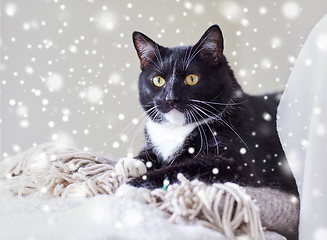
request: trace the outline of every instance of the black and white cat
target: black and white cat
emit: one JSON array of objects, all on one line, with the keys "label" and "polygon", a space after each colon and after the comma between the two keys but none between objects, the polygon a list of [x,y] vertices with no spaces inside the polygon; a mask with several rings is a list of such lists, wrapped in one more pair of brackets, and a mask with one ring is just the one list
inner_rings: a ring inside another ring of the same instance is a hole
[{"label": "black and white cat", "polygon": [[167,48],[159,45],[140,32],[133,32],[133,40],[141,65],[141,73],[139,79],[139,96],[140,102],[147,115],[147,120],[145,128],[146,142],[143,150],[133,159],[121,159],[116,166],[117,171],[136,178],[130,181],[131,185],[153,189],[162,187],[165,179],[171,183],[176,182],[177,173],[182,173],[189,179],[198,179],[207,183],[220,182],[233,182],[243,186],[266,187],[274,188],[298,195],[296,183],[282,149],[276,129],[276,112],[280,94],[267,94],[263,96],[252,96],[245,93],[237,82],[231,69],[223,53],[224,46],[222,33],[217,24],[209,28],[195,45],[183,47]]}]

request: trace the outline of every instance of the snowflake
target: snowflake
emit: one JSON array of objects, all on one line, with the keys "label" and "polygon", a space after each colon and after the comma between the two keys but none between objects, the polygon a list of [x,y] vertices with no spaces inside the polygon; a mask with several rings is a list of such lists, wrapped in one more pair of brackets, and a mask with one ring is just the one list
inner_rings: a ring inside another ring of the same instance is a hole
[{"label": "snowflake", "polygon": [[108,83],[111,84],[116,85],[120,84],[120,83],[122,79],[122,78],[121,74],[117,72],[113,72],[109,77]]},{"label": "snowflake", "polygon": [[213,168],[212,171],[212,173],[216,175],[217,174],[219,173],[219,169],[217,168]]},{"label": "snowflake", "polygon": [[10,99],[12,100],[9,100],[9,105],[14,106],[16,105],[16,101],[14,99]]},{"label": "snowflake", "polygon": [[272,119],[271,115],[269,113],[265,112],[264,112],[262,116],[264,119],[264,120],[269,121],[273,120]]},{"label": "snowflake", "polygon": [[240,151],[241,154],[245,154],[246,153],[246,149],[245,148],[241,148]]},{"label": "snowflake", "polygon": [[282,40],[278,37],[273,37],[270,42],[271,43],[271,47],[274,49],[279,48],[282,44]]},{"label": "snowflake", "polygon": [[249,20],[245,18],[244,18],[242,19],[241,20],[241,24],[246,27],[249,26]]},{"label": "snowflake", "polygon": [[293,1],[285,2],[282,8],[282,12],[285,18],[289,19],[293,19],[297,18],[301,11],[301,9],[297,3]]},{"label": "snowflake", "polygon": [[42,102],[42,104],[46,106],[47,105],[49,104],[49,100],[47,99],[43,99]]},{"label": "snowflake", "polygon": [[327,51],[327,34],[323,34],[319,36],[318,37],[316,42],[317,46],[320,50]]},{"label": "snowflake", "polygon": [[261,63],[261,67],[264,69],[270,69],[272,64],[270,59],[266,58],[265,58],[263,59],[262,59]]},{"label": "snowflake", "polygon": [[90,86],[86,92],[85,96],[87,101],[91,103],[99,103],[103,98],[103,92],[101,87],[97,86]]},{"label": "snowflake", "polygon": [[34,69],[30,66],[26,66],[25,68],[25,72],[28,74],[30,74],[30,75],[34,73]]},{"label": "snowflake", "polygon": [[[95,21],[99,29],[103,31],[111,31],[115,29],[117,24],[118,19],[117,18],[115,13],[110,11],[105,11],[107,12],[100,12],[94,20],[92,17],[92,21]],[[91,19],[90,20],[91,22]]]},{"label": "snowflake", "polygon": [[29,127],[30,124],[28,120],[26,119],[24,119],[20,121],[20,126],[21,128],[25,128]]},{"label": "snowflake", "polygon": [[196,151],[195,150],[193,147],[189,147],[191,148],[188,148],[188,152],[191,154],[192,154]]},{"label": "snowflake", "polygon": [[64,80],[62,76],[56,73],[50,73],[45,83],[47,87],[50,92],[57,91],[61,90],[62,89],[64,84]]},{"label": "snowflake", "polygon": [[5,13],[10,17],[14,17],[16,15],[17,11],[17,5],[14,3],[7,3],[5,7]]},{"label": "snowflake", "polygon": [[124,120],[125,119],[125,115],[122,113],[121,112],[118,116],[119,121],[120,120]]},{"label": "snowflake", "polygon": [[139,122],[140,121],[136,118],[135,117],[132,121],[132,124],[137,125]]},{"label": "snowflake", "polygon": [[33,21],[23,23],[22,27],[24,31],[26,31],[35,30],[39,28],[39,23],[37,21],[33,20]]},{"label": "snowflake", "polygon": [[20,102],[17,104],[19,105],[16,110],[16,112],[19,117],[24,117],[25,119],[28,115],[29,109],[24,105]]},{"label": "snowflake", "polygon": [[319,136],[324,136],[326,133],[326,128],[324,124],[322,123],[321,123],[317,125],[316,130],[316,134]]},{"label": "snowflake", "polygon": [[267,12],[267,8],[264,6],[263,6],[259,8],[259,13],[262,15],[266,15]]},{"label": "snowflake", "polygon": [[119,142],[115,141],[114,143],[113,141],[112,147],[117,149],[117,147],[118,149],[120,145]]},{"label": "snowflake", "polygon": [[195,4],[195,5],[193,9],[194,13],[198,15],[200,15],[204,13],[205,9],[204,5],[200,3],[199,3]]},{"label": "snowflake", "polygon": [[306,58],[304,62],[305,64],[305,65],[309,67],[310,66],[311,66],[313,62],[311,58],[307,58],[307,60]]},{"label": "snowflake", "polygon": [[120,135],[120,140],[123,142],[127,142],[128,140],[128,136],[124,134]]},{"label": "snowflake", "polygon": [[70,45],[69,47],[69,51],[72,53],[74,53],[74,54],[78,52],[78,48],[74,45]]},{"label": "snowflake", "polygon": [[229,20],[235,21],[240,18],[242,11],[242,10],[239,4],[235,2],[231,1],[227,1],[223,3],[220,9],[222,15],[223,15]]},{"label": "snowflake", "polygon": [[17,144],[14,144],[12,147],[13,151],[16,152],[20,152],[21,151],[21,147]]},{"label": "snowflake", "polygon": [[191,2],[186,1],[185,3],[184,1],[184,7],[189,10],[192,9],[193,6]]},{"label": "snowflake", "polygon": [[45,212],[50,212],[51,210],[49,206],[45,204],[44,206],[43,204],[42,210]]},{"label": "snowflake", "polygon": [[56,125],[55,124],[53,121],[49,121],[48,123],[48,127],[51,128],[52,128]]}]

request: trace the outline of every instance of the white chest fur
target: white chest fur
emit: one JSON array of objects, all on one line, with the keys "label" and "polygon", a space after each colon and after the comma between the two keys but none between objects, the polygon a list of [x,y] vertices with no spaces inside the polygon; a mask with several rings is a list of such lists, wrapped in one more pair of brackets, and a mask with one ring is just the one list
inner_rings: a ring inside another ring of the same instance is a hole
[{"label": "white chest fur", "polygon": [[186,139],[189,134],[193,131],[197,124],[178,125],[170,123],[156,123],[148,119],[146,126],[147,132],[154,147],[157,153],[161,155],[164,160],[165,161],[169,162],[174,155],[179,151]]}]

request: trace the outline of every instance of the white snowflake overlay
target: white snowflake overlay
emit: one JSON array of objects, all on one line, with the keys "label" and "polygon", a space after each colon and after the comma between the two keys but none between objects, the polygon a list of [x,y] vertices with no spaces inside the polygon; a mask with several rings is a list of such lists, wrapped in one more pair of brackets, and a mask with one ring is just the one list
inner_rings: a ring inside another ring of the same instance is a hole
[{"label": "white snowflake overlay", "polygon": [[[313,6],[305,1],[284,1],[280,2],[262,1],[216,1],[176,0],[168,3],[164,0],[151,2],[145,1],[120,1],[110,2],[103,0],[42,0],[32,1],[2,0],[1,73],[1,127],[2,131],[1,156],[7,157],[34,145],[49,141],[57,141],[80,147],[86,150],[95,150],[117,157],[135,155],[143,144],[143,124],[144,116],[138,104],[137,82],[139,71],[139,62],[130,36],[134,30],[141,31],[160,43],[167,46],[194,44],[207,27],[215,23],[221,25],[225,38],[225,53],[239,81],[248,93],[260,93],[283,89],[298,53],[311,27],[325,11],[327,5],[322,0]],[[318,43],[322,49],[326,49],[326,36],[322,36]],[[270,116],[263,113],[263,117],[269,121]]]}]

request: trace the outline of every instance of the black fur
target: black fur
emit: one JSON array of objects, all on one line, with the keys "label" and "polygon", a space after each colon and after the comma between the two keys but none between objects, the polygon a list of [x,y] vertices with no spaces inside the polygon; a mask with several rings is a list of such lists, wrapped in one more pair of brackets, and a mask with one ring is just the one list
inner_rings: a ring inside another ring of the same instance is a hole
[{"label": "black fur", "polygon": [[[144,148],[136,158],[151,164],[146,175],[132,180],[129,184],[150,188],[161,188],[166,177],[172,183],[177,181],[176,177],[178,173],[182,173],[190,179],[198,179],[208,183],[219,182],[234,182],[244,186],[262,186],[274,188],[298,195],[296,183],[282,149],[276,129],[276,111],[279,100],[279,94],[269,94],[262,96],[252,96],[244,93],[234,76],[223,53],[223,37],[219,27],[215,25],[207,30],[198,43],[193,46],[170,48],[160,46],[149,38],[138,32],[134,32],[133,39],[141,64],[142,71],[139,78],[139,92],[140,102],[149,117],[154,121],[160,123],[166,121],[163,115],[173,109],[187,114],[186,124],[203,121],[187,138],[178,154],[174,155],[172,161],[167,164],[155,150],[146,131],[146,144]],[[185,77],[189,74],[198,74],[199,82],[193,86],[185,85]],[[165,79],[166,83],[164,87],[156,87],[152,82],[152,77],[159,75]],[[194,152],[189,152],[190,147],[194,148]]]}]

